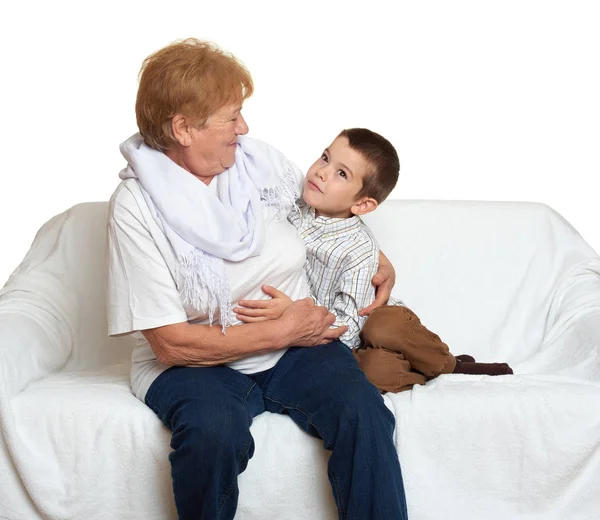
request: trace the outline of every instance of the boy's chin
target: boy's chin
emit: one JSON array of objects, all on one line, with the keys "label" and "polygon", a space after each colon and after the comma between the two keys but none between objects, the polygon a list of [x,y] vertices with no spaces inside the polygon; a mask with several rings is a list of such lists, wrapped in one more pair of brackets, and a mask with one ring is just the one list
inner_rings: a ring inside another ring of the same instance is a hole
[{"label": "boy's chin", "polygon": [[313,203],[313,201],[311,201],[310,197],[303,197],[304,202],[309,206],[316,210],[317,212],[321,212],[323,210],[318,203],[316,204]]},{"label": "boy's chin", "polygon": [[307,191],[308,190],[304,190],[302,197],[303,201],[308,205],[312,207],[315,207],[314,202],[311,197],[309,192],[308,194]]}]

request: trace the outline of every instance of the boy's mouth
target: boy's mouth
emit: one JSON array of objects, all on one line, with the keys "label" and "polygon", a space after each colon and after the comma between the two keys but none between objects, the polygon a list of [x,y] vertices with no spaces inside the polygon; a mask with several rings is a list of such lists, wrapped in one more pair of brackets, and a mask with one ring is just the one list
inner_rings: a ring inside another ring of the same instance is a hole
[{"label": "boy's mouth", "polygon": [[309,188],[320,193],[322,193],[322,190],[313,182],[309,180],[308,183]]}]

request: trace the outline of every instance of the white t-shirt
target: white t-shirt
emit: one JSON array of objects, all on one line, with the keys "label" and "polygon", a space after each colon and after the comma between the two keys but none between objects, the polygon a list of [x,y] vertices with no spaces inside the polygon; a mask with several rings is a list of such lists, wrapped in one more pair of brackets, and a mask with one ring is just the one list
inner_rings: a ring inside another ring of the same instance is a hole
[{"label": "white t-shirt", "polygon": [[[141,333],[137,331],[183,322],[208,324],[208,317],[204,312],[183,304],[175,283],[177,261],[169,242],[150,212],[136,180],[128,178],[119,185],[111,198],[109,208],[107,245],[108,265],[108,283],[107,292],[109,335],[133,333],[138,341],[132,355],[131,383],[133,392],[143,402],[147,391],[157,376],[169,367],[159,363],[149,344]],[[276,287],[294,300],[309,296],[310,292],[304,271],[306,252],[304,244],[293,225],[284,217],[279,220],[269,217],[274,208],[263,206],[267,223],[265,244],[260,255],[238,262],[224,261],[234,307],[240,299],[267,299],[260,286],[266,284]],[[286,352],[282,350],[247,357],[227,365],[243,373],[255,373],[272,368]],[[219,175],[208,185],[215,197]],[[217,327],[221,327],[220,323],[212,323]]]}]

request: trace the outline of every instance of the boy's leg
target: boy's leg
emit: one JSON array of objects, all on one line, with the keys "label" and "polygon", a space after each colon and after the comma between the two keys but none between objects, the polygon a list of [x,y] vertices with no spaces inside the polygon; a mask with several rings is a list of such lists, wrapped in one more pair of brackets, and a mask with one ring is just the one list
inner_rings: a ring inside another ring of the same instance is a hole
[{"label": "boy's leg", "polygon": [[411,368],[428,377],[435,377],[443,373],[451,373],[455,369],[456,360],[449,350],[448,346],[435,334],[426,328],[415,313],[406,307],[400,306],[383,306],[374,310],[366,321],[361,332],[361,339],[364,347],[378,349],[383,348],[387,350],[402,354],[409,363]]},{"label": "boy's leg", "polygon": [[361,332],[361,340],[366,348],[385,349],[402,354],[409,363],[412,369],[432,378],[444,373],[454,373],[488,375],[504,375],[514,373],[507,363],[479,363],[455,358],[450,352],[448,347],[439,337],[424,326],[416,314],[408,308],[400,306],[384,306],[373,311],[367,320]]},{"label": "boy's leg", "polygon": [[175,499],[179,520],[219,519],[224,520],[233,519],[237,508],[238,494],[237,477],[245,468],[254,451],[254,442],[249,430],[253,417],[264,411],[262,392],[256,383],[248,377],[227,367],[173,367],[162,373],[151,385],[146,396],[146,403],[172,432],[170,458]]},{"label": "boy's leg", "polygon": [[426,384],[426,378],[422,374],[412,371],[409,363],[402,354],[384,349],[377,348],[361,348],[353,351],[353,354],[357,361],[360,368],[365,374],[368,380],[382,392],[398,392],[411,389],[416,384]]},{"label": "boy's leg", "polygon": [[329,344],[307,348],[290,348],[262,384],[267,411],[278,413],[286,413],[306,432],[323,440],[325,448],[331,450],[328,474],[338,509],[340,519],[405,520],[407,515],[403,483],[398,457],[393,442],[395,420],[377,389],[367,381],[348,347],[338,341]]}]

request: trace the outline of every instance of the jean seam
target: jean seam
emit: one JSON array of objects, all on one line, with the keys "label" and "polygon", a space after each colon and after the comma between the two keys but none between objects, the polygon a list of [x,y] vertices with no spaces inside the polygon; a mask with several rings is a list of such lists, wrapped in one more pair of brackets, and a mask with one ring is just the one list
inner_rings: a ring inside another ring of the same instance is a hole
[{"label": "jean seam", "polygon": [[[234,481],[230,487],[225,491],[224,496],[217,511],[217,520],[220,518],[221,513],[225,504],[234,490],[237,484],[237,476]],[[247,454],[251,444],[251,440],[250,442],[245,443],[239,453],[237,459],[238,465],[242,454],[245,453]],[[248,390],[242,401],[245,404],[251,392],[257,384],[254,381]]]},{"label": "jean seam", "polygon": [[292,405],[284,403],[278,400],[271,397],[265,395],[264,398],[269,400],[275,403],[279,404],[285,408],[297,411],[305,415],[308,419],[309,424],[320,434],[323,441],[326,449],[332,450],[331,444],[324,438],[314,422],[312,420],[311,415],[306,412],[300,408],[296,405]]},{"label": "jean seam", "polygon": [[[231,486],[224,492],[224,497],[221,502],[217,511],[217,520],[220,516],[222,511],[225,504],[236,487],[237,483],[238,476],[236,476]],[[237,461],[239,465],[242,453],[246,453],[247,454],[251,444],[251,440],[250,442],[245,443],[239,453],[237,457]]]},{"label": "jean seam", "polygon": [[257,384],[258,383],[254,382],[253,383],[250,387],[243,399],[243,404],[245,404],[251,392]]},{"label": "jean seam", "polygon": [[340,502],[340,498],[341,496],[339,488],[337,479],[333,473],[329,468],[328,473],[331,479],[332,485],[334,487],[335,491],[334,495],[336,499],[336,503],[338,510],[338,515],[340,520],[344,520],[347,514],[345,510],[342,509],[342,505]]},{"label": "jean seam", "polygon": [[226,492],[224,498],[223,498],[219,507],[216,514],[216,519],[219,520],[220,517],[224,506],[227,501],[231,495],[235,488],[235,483],[230,486],[230,487]]},{"label": "jean seam", "polygon": [[153,411],[165,426],[171,430],[171,428],[167,422],[164,418],[165,417],[165,413],[157,406],[156,405],[145,400],[145,404]]}]

